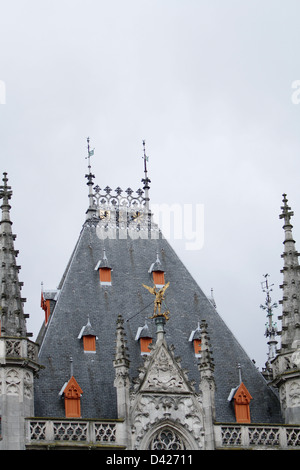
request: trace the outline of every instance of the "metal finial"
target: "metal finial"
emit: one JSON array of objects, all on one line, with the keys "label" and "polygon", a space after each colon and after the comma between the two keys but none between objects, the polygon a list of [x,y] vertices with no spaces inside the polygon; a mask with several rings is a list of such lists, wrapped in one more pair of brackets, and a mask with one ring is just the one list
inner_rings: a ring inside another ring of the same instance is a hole
[{"label": "metal finial", "polygon": [[94,149],[90,150],[90,139],[88,136],[87,141],[87,146],[88,154],[86,158],[87,160],[88,158],[88,174],[85,175],[88,181],[87,184],[89,187],[89,209],[93,209],[94,205],[93,194],[93,184],[94,186],[93,180],[95,177],[96,176],[92,174],[91,169],[90,157],[93,155],[94,155]]},{"label": "metal finial", "polygon": [[151,181],[148,177],[147,172],[147,162],[149,158],[146,154],[145,140],[143,140],[143,157],[142,157],[144,161],[144,178],[141,180],[144,184],[143,188],[145,192],[145,206],[147,211],[149,211],[149,203],[150,199],[149,198],[149,190],[150,188],[149,183],[151,183]]},{"label": "metal finial", "polygon": [[148,156],[146,154],[146,147],[145,140],[143,140],[143,157],[142,157],[144,161],[144,171],[146,175],[147,172],[147,166]]},{"label": "metal finial", "polygon": [[74,374],[73,373],[73,357],[71,356],[69,357],[70,363],[70,370],[71,378]]},{"label": "metal finial", "polygon": [[243,382],[242,381],[241,366],[240,362],[239,364],[238,362],[237,369],[238,367],[239,379],[239,383]]},{"label": "metal finial", "polygon": [[88,153],[86,159],[88,159],[88,163],[89,175],[91,175],[91,168],[90,157],[94,155],[94,149],[91,150],[90,147],[90,139],[91,138],[87,137],[87,145],[88,143],[87,147]]},{"label": "metal finial", "polygon": [[279,307],[275,301],[272,305],[272,300],[270,294],[272,291],[272,287],[274,284],[269,285],[268,281],[269,273],[264,275],[265,281],[261,282],[262,290],[266,295],[266,299],[265,304],[260,306],[264,311],[266,309],[268,322],[266,324],[265,336],[269,339],[268,344],[269,348],[268,355],[268,360],[275,358],[276,352],[276,347],[277,341],[274,339],[277,334],[277,324],[272,321],[273,313],[273,309]]}]

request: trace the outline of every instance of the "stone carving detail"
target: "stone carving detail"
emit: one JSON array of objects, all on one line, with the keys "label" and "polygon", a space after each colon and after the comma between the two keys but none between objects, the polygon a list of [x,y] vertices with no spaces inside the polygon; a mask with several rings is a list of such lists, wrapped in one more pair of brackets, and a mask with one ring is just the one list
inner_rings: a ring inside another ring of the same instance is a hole
[{"label": "stone carving detail", "polygon": [[292,355],[291,359],[293,364],[293,365],[299,368],[300,368],[300,348],[298,348]]},{"label": "stone carving detail", "polygon": [[21,355],[21,341],[19,340],[6,340],[6,354],[7,356],[20,357]]},{"label": "stone carving detail", "polygon": [[34,343],[28,341],[27,346],[27,354],[28,358],[34,361],[37,361],[37,345]]},{"label": "stone carving detail", "polygon": [[186,391],[190,391],[187,386],[183,378],[179,373],[176,366],[173,361],[173,359],[167,351],[165,347],[161,347],[155,357],[150,369],[146,375],[145,381],[142,386],[142,390],[153,390],[179,392]]},{"label": "stone carving detail", "polygon": [[[166,429],[171,432],[169,442],[174,444],[174,449],[181,449],[182,440],[177,441],[175,437],[182,435],[185,442],[193,448],[204,448],[203,413],[201,395],[196,393],[191,382],[189,382],[186,371],[179,366],[180,359],[174,357],[173,351],[164,342],[159,345],[155,345],[140,371],[139,377],[135,382],[135,387],[130,396],[130,412],[132,423],[132,438],[136,449],[147,449],[148,447],[157,449],[164,446],[161,432]],[[157,426],[157,433],[153,438],[153,430]]]},{"label": "stone carving detail", "polygon": [[300,406],[300,384],[297,382],[292,382],[290,385],[289,397],[290,399],[290,406],[294,407],[299,406]]},{"label": "stone carving detail", "polygon": [[33,394],[33,387],[32,378],[31,376],[27,371],[24,376],[24,396],[30,399],[32,398]]},{"label": "stone carving detail", "polygon": [[18,371],[14,369],[9,369],[6,374],[6,389],[7,395],[19,395],[20,393],[20,379]]}]

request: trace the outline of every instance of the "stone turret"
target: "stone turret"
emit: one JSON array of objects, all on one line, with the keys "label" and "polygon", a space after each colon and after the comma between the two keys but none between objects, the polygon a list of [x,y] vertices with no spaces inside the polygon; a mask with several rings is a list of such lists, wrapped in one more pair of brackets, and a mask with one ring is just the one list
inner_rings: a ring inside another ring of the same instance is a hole
[{"label": "stone turret", "polygon": [[0,224],[0,262],[1,270],[0,274],[1,296],[1,323],[0,346],[0,412],[2,428],[2,440],[0,440],[0,450],[17,450],[25,448],[24,430],[25,426],[25,418],[34,415],[33,398],[33,375],[40,369],[37,360],[38,348],[37,344],[29,340],[26,325],[26,316],[23,307],[25,300],[21,295],[22,284],[19,280],[18,275],[20,268],[16,262],[17,252],[14,248],[14,241],[16,237],[12,232],[12,223],[10,219],[10,201],[12,194],[11,188],[8,184],[7,174],[3,173],[3,184],[0,188],[0,192],[2,216]]}]

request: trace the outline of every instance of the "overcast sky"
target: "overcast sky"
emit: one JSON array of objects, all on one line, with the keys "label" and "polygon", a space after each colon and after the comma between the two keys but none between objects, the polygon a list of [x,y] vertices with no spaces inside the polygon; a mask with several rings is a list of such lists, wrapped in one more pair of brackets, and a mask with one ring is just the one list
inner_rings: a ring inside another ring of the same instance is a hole
[{"label": "overcast sky", "polygon": [[200,250],[186,250],[186,240],[176,240],[171,243],[207,295],[213,287],[219,313],[250,356],[261,368],[266,360],[267,346],[264,334],[266,318],[259,305],[265,301],[261,288],[262,275],[268,272],[274,285],[273,300],[280,300],[283,230],[279,215],[283,191],[287,194],[294,213],[294,236],[300,250],[299,155],[300,148],[299,129],[300,107],[293,84],[300,79],[300,4],[297,0],[27,0],[1,0],[0,5],[0,136],[1,173],[6,170],[13,188],[12,211],[13,229],[17,236],[15,247],[21,251],[17,262],[21,265],[20,280],[24,281],[25,312],[30,314],[28,329],[36,336],[44,317],[39,305],[41,280],[48,289],[57,287],[80,231],[88,203],[88,190],[84,176],[87,172],[86,139],[90,135],[91,146],[96,148],[91,167],[101,188],[106,186],[139,189],[143,175],[142,140],[146,140],[151,186],[150,199],[156,203],[201,204],[204,208],[204,244]]}]

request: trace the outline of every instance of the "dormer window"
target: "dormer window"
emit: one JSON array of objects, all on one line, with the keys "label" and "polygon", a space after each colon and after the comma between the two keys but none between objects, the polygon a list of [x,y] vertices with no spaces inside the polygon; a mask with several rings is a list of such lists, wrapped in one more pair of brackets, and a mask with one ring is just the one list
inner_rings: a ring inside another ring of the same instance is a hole
[{"label": "dormer window", "polygon": [[105,286],[111,286],[112,284],[111,275],[112,269],[108,262],[108,260],[106,256],[105,249],[103,249],[103,257],[97,264],[95,268],[96,272],[97,270],[99,271],[99,275],[100,285]]},{"label": "dormer window", "polygon": [[44,310],[45,314],[45,325],[47,325],[50,315],[50,301],[49,299],[45,299],[44,293],[42,291],[41,296],[41,308]]},{"label": "dormer window", "polygon": [[59,395],[64,395],[65,411],[65,418],[81,418],[81,408],[80,399],[83,392],[81,388],[74,377],[73,375],[69,381],[70,382],[65,383]]},{"label": "dormer window", "polygon": [[238,388],[233,398],[234,400],[235,413],[236,417],[236,421],[239,423],[249,423],[251,422],[250,415],[250,401],[252,398],[249,392],[245,386],[242,382]]},{"label": "dormer window", "polygon": [[192,331],[189,338],[189,342],[193,343],[193,346],[195,357],[201,357],[201,331],[199,323],[198,322],[198,327],[196,328],[197,329]]},{"label": "dormer window", "polygon": [[153,271],[152,276],[153,274],[153,281],[157,288],[160,288],[164,286],[165,284],[164,276],[164,272],[162,271]]},{"label": "dormer window", "polygon": [[164,270],[161,263],[157,251],[157,256],[156,260],[150,267],[148,272],[152,275],[153,282],[158,289],[162,288],[165,284]]},{"label": "dormer window", "polygon": [[51,313],[53,310],[57,301],[59,291],[55,290],[49,291],[43,291],[43,287],[42,289],[41,296],[41,308],[44,310],[45,314],[45,325],[47,325],[50,317]]},{"label": "dormer window", "polygon": [[239,386],[231,390],[230,394],[227,401],[234,401],[234,408],[236,420],[237,423],[251,423],[250,412],[250,402],[252,397],[242,381]]},{"label": "dormer window", "polygon": [[99,269],[99,273],[100,283],[102,285],[111,285],[111,269],[109,268],[104,268],[100,267]]},{"label": "dormer window", "polygon": [[141,355],[149,355],[151,351],[149,347],[152,342],[152,338],[153,339],[150,333],[148,325],[145,323],[144,327],[139,327],[135,338],[136,341],[139,341],[140,347]]},{"label": "dormer window", "polygon": [[82,327],[82,328],[79,334],[78,339],[82,339],[83,341],[83,346],[84,352],[89,353],[95,353],[96,351],[96,341],[97,337],[90,323],[89,318],[86,326]]}]

